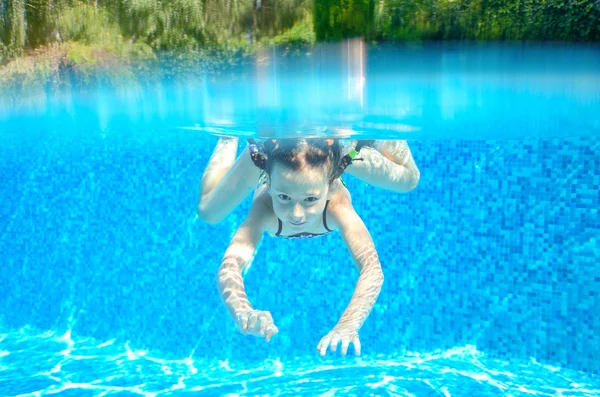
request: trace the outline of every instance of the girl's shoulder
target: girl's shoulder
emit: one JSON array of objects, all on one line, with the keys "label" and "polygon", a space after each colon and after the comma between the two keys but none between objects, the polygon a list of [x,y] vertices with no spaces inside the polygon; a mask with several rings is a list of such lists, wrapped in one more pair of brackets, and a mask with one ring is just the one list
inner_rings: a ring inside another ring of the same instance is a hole
[{"label": "girl's shoulder", "polygon": [[335,192],[332,196],[327,207],[326,215],[329,228],[334,229],[338,229],[340,223],[339,219],[350,211],[355,212],[352,202],[351,194],[344,184],[340,180],[336,180],[337,185]]},{"label": "girl's shoulder", "polygon": [[263,223],[265,227],[265,231],[272,233],[276,233],[278,228],[278,220],[275,214],[273,209],[271,196],[268,194],[267,185],[262,183],[255,191],[253,197],[251,206],[257,209],[263,219]]},{"label": "girl's shoulder", "polygon": [[330,205],[341,205],[345,203],[352,203],[352,199],[351,195],[349,191],[343,182],[338,178],[334,183],[333,187],[335,191],[330,200]]}]

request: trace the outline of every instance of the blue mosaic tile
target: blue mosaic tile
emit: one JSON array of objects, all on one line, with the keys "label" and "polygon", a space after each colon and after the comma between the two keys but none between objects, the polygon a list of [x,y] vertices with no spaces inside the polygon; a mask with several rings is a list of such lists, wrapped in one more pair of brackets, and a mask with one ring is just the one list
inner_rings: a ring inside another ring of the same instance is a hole
[{"label": "blue mosaic tile", "polygon": [[[234,359],[261,360],[267,357],[294,357],[312,353],[321,337],[334,325],[352,295],[357,273],[338,234],[306,241],[285,241],[264,237],[244,283],[254,306],[271,311],[281,332],[268,346],[237,333],[219,297],[214,276],[231,235],[248,210],[249,200],[219,225],[206,225],[194,218],[198,183],[216,139],[161,137],[84,142],[74,149],[61,140],[31,147],[29,156],[0,165],[0,175],[13,175],[22,182],[0,186],[5,206],[0,212],[6,225],[0,242],[5,261],[0,276],[5,298],[0,304],[4,324],[12,328],[27,324],[44,329],[66,327],[74,314],[73,332],[100,338],[120,337],[141,348],[156,349],[179,355],[195,350],[198,357],[218,354]],[[376,242],[386,279],[378,302],[360,333],[365,354],[436,350],[470,344],[492,356],[528,358],[598,374],[600,370],[600,213],[600,143],[591,137],[567,140],[459,141],[411,141],[411,149],[422,173],[419,188],[408,194],[388,193],[346,176],[354,204]]]}]

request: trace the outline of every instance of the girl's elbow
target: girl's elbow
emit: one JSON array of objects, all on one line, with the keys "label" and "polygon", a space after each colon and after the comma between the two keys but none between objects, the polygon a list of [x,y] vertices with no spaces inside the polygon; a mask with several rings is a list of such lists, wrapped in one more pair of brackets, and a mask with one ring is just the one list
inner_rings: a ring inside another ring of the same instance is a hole
[{"label": "girl's elbow", "polygon": [[197,210],[197,214],[200,219],[205,222],[209,224],[217,224],[223,220],[214,215],[217,215],[213,212],[215,211],[210,211],[203,205],[203,201],[198,204]]},{"label": "girl's elbow", "polygon": [[370,270],[370,276],[373,284],[379,287],[383,284],[384,280],[384,275],[380,265],[375,268],[372,268],[371,272]]},{"label": "girl's elbow", "polygon": [[410,177],[409,177],[405,186],[406,189],[405,192],[409,192],[417,188],[418,185],[420,180],[420,173],[419,168],[415,167],[411,170],[410,175]]},{"label": "girl's elbow", "polygon": [[383,284],[385,279],[384,276],[383,271],[380,271],[378,275],[378,281],[381,286]]},{"label": "girl's elbow", "polygon": [[420,180],[420,173],[418,169],[415,169],[414,173],[410,181],[409,186],[409,190],[407,191],[411,191],[417,188],[418,185]]},{"label": "girl's elbow", "polygon": [[402,179],[396,182],[396,189],[393,189],[400,193],[407,193],[413,190],[418,186],[420,179],[420,174],[419,170],[415,168],[415,169],[411,171],[409,176],[404,174]]}]

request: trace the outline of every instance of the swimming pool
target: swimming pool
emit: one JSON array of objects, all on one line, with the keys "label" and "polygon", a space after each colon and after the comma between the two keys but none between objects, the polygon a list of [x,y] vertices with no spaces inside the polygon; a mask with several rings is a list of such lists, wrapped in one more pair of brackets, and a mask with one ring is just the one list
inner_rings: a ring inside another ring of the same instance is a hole
[{"label": "swimming pool", "polygon": [[[121,98],[106,90],[91,98],[49,104],[15,115],[4,111],[0,171],[1,222],[0,395],[13,396],[155,395],[159,396],[284,395],[443,395],[462,396],[529,395],[600,396],[600,140],[600,76],[591,62],[600,59],[598,48],[471,47],[371,49],[343,45],[337,56],[326,49],[307,64],[281,56],[256,69],[263,83],[253,77],[228,86],[218,79]],[[344,179],[377,247],[386,279],[380,297],[360,333],[363,355],[320,358],[314,348],[348,303],[357,274],[338,235],[299,241],[263,240],[245,281],[252,304],[271,311],[280,330],[269,345],[237,333],[218,296],[215,274],[230,236],[248,209],[248,200],[220,225],[204,225],[195,215],[199,179],[217,138],[205,131],[251,136],[257,127],[282,135],[323,135],[351,127],[363,137],[407,138],[422,175],[418,189],[406,195],[384,192],[349,177]],[[307,92],[319,89],[322,95],[310,101]]]}]

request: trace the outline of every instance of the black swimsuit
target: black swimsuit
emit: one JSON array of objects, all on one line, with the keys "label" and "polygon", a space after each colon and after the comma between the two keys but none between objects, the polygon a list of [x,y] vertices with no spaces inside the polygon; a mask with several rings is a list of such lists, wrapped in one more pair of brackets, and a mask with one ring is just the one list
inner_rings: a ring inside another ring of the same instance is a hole
[{"label": "black swimsuit", "polygon": [[289,239],[298,238],[309,238],[327,235],[333,231],[328,228],[326,220],[326,211],[329,203],[329,199],[326,203],[323,213],[323,225],[327,231],[326,233],[312,233],[304,232],[288,236],[284,236],[280,235],[283,226],[282,222],[278,217],[278,230],[275,236],[281,238]]}]

